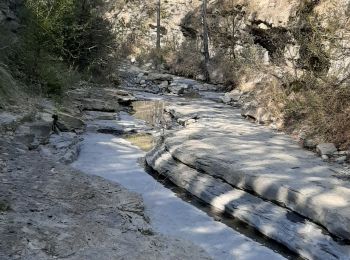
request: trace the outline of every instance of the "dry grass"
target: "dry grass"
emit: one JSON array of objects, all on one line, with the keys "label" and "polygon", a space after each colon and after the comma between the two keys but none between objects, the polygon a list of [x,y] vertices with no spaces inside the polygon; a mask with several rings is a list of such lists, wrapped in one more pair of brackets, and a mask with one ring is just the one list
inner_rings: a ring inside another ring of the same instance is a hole
[{"label": "dry grass", "polygon": [[350,89],[348,85],[340,86],[320,85],[316,87],[317,88],[304,90],[292,100],[288,100],[286,112],[286,125],[302,125],[307,128],[308,134],[310,135],[319,137],[323,142],[334,142],[342,148],[347,149],[350,144]]}]

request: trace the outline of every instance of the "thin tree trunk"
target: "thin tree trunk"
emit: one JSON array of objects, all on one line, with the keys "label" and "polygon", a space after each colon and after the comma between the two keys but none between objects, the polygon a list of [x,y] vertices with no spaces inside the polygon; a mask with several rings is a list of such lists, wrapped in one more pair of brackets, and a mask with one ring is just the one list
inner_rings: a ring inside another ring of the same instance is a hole
[{"label": "thin tree trunk", "polygon": [[203,36],[202,34],[203,40],[203,45],[204,65],[204,76],[206,81],[210,81],[209,70],[208,70],[210,58],[209,51],[209,37],[208,33],[207,14],[207,0],[201,0],[203,1],[202,6],[202,16]]},{"label": "thin tree trunk", "polygon": [[161,0],[158,0],[157,11],[157,39],[156,46],[157,52],[160,52],[161,46]]},{"label": "thin tree trunk", "polygon": [[157,61],[156,68],[157,66],[158,70],[161,63],[161,0],[158,0],[157,9],[157,37],[156,48],[156,52],[157,58],[156,56]]}]

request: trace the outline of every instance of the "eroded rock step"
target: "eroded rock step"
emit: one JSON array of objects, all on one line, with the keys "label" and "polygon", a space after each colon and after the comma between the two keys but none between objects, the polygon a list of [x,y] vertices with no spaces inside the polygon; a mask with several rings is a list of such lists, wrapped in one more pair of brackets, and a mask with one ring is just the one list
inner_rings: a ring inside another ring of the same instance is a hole
[{"label": "eroded rock step", "polygon": [[195,123],[179,131],[173,131],[173,135],[164,140],[172,156],[181,162],[216,178],[221,178],[231,185],[242,189],[251,191],[268,200],[275,201],[325,227],[333,234],[346,240],[350,240],[350,188],[349,183],[338,179],[341,170],[338,166],[325,163],[312,152],[304,150],[289,137],[275,132],[268,128],[252,124],[242,118],[239,110],[231,108],[222,104],[200,100],[202,101],[180,102],[166,108],[178,122],[181,118],[190,118],[194,115],[198,118]]},{"label": "eroded rock step", "polygon": [[287,259],[298,260],[302,260],[306,258],[301,257],[298,253],[294,252],[285,246],[266,236],[261,234],[258,230],[245,222],[237,218],[232,217],[232,215],[226,212],[219,209],[215,208],[211,205],[203,200],[197,197],[185,189],[177,185],[172,181],[165,175],[161,174],[155,170],[145,163],[144,158],[140,158],[140,165],[144,167],[146,172],[165,187],[175,193],[177,197],[181,198],[184,201],[194,206],[204,212],[209,216],[222,223],[243,235],[262,245],[267,247],[279,254],[283,257]]},{"label": "eroded rock step", "polygon": [[206,174],[203,174],[192,168],[174,159],[163,144],[156,148],[146,156],[147,163],[155,170],[168,178],[177,185],[187,190],[192,194],[214,207],[222,211],[225,211],[234,217],[247,223],[255,228],[263,234],[286,246],[293,251],[308,259],[349,259],[350,253],[350,246],[341,244],[336,241],[321,227],[295,214],[291,211],[285,208],[280,207],[270,202],[265,201],[246,192],[235,188],[222,180]]}]

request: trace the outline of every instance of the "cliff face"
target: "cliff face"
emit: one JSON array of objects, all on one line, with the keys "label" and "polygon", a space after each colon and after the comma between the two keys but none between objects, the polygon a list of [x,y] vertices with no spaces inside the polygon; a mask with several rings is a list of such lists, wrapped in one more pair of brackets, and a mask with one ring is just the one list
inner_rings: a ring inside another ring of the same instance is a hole
[{"label": "cliff face", "polygon": [[[104,9],[105,15],[114,25],[118,35],[118,39],[123,51],[129,54],[133,57],[145,58],[156,46],[156,23],[157,1],[135,0],[120,0],[116,1],[106,1],[106,5]],[[180,23],[187,13],[197,8],[200,4],[200,0],[194,0],[188,1],[182,0],[178,1],[174,0],[161,1],[161,29],[162,39],[161,43],[163,48],[170,48],[175,49],[184,41],[185,37],[182,33]]]},{"label": "cliff face", "polygon": [[[266,0],[255,1],[241,0],[218,0],[209,5],[208,16],[210,40],[211,68],[211,80],[218,83],[222,83],[237,89],[243,93],[244,106],[242,114],[254,118],[265,118],[267,123],[273,122],[276,128],[295,129],[305,131],[309,135],[320,135],[321,140],[334,141],[344,144],[348,142],[350,125],[346,123],[349,119],[346,111],[350,111],[347,101],[350,97],[349,85],[350,43],[349,18],[349,1],[332,0],[302,1],[286,0],[282,1]],[[198,47],[201,43],[201,37],[200,8],[189,12],[181,24],[186,32],[193,32],[185,40],[192,52],[198,51]],[[179,63],[182,67],[187,63],[182,58]],[[198,71],[194,71],[192,76],[197,77]],[[333,105],[328,104],[331,99]]]}]

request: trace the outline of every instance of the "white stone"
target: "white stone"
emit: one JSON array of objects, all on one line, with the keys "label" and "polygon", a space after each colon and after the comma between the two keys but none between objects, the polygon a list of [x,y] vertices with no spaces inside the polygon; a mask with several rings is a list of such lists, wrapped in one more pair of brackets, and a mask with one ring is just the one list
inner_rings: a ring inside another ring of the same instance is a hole
[{"label": "white stone", "polygon": [[335,144],[331,143],[323,143],[318,145],[317,144],[316,151],[317,151],[319,155],[331,155],[337,152],[337,148],[336,148]]}]

